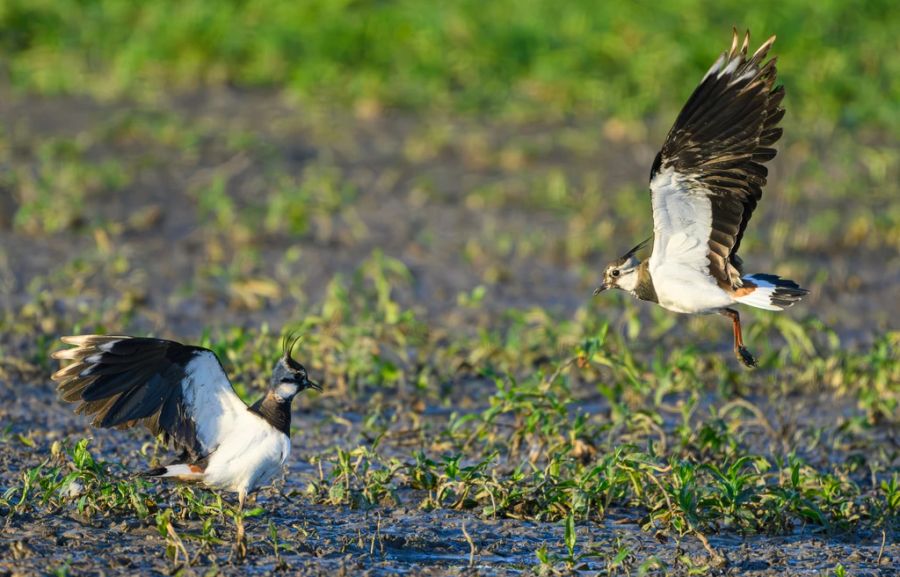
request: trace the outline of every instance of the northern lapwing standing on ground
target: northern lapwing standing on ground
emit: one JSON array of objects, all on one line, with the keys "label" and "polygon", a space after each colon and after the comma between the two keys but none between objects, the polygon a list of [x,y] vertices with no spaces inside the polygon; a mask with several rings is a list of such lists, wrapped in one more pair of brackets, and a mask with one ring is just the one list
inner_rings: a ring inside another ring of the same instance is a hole
[{"label": "northern lapwing standing on ground", "polygon": [[747,367],[755,367],[756,361],[743,344],[739,312],[730,306],[739,303],[769,310],[781,310],[792,305],[808,293],[793,281],[769,274],[744,275],[737,251],[753,211],[761,198],[768,171],[763,165],[777,154],[774,146],[783,133],[778,124],[785,112],[780,106],[784,93],[782,86],[776,87],[776,59],[765,60],[776,37],[772,36],[748,59],[749,31],[740,46],[736,29],[731,47],[714,63],[686,103],[654,161],[649,178],[654,225],[651,256],[643,261],[636,256],[652,239],[645,240],[606,267],[603,282],[594,294],[610,288],[622,289],[643,300],[654,302],[669,310],[689,314],[719,313],[733,319],[734,352]]},{"label": "northern lapwing standing on ground", "polygon": [[[83,335],[62,337],[62,341],[75,347],[55,351],[52,358],[75,361],[51,375],[63,400],[80,403],[75,412],[94,416],[93,426],[105,428],[128,428],[140,423],[182,452],[172,464],[146,471],[146,476],[196,482],[209,487],[237,492],[241,511],[247,494],[267,484],[281,471],[290,451],[291,403],[296,394],[305,389],[321,390],[321,385],[309,379],[306,369],[290,355],[297,340],[286,337],[283,342],[283,354],[274,367],[269,391],[253,405],[247,406],[235,392],[218,358],[211,350],[161,339],[124,336]],[[243,542],[243,525],[238,523],[238,543]]]}]

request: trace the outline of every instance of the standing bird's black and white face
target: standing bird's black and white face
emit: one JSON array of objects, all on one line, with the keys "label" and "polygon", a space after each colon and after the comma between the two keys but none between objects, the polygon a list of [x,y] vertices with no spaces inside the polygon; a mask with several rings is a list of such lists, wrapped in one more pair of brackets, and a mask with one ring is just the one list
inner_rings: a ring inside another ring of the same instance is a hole
[{"label": "standing bird's black and white face", "polygon": [[292,358],[291,351],[299,338],[290,341],[286,338],[283,356],[277,361],[273,369],[271,380],[271,390],[278,399],[285,402],[290,402],[296,394],[306,389],[322,390],[321,385],[309,379],[305,367]]}]

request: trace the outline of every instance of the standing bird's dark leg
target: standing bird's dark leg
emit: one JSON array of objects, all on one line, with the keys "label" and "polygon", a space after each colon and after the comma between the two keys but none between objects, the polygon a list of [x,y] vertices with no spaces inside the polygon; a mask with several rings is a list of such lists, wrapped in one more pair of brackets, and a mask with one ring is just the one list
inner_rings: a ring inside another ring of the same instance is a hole
[{"label": "standing bird's dark leg", "polygon": [[720,311],[721,314],[732,319],[733,325],[734,349],[736,356],[743,364],[749,368],[753,368],[757,366],[757,361],[748,350],[744,347],[739,314],[736,310],[727,308]]}]

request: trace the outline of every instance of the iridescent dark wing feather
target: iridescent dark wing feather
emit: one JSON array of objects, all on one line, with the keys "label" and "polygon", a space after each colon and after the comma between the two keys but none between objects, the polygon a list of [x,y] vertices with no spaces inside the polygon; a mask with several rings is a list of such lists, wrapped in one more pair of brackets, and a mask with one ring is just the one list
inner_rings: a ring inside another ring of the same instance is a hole
[{"label": "iridescent dark wing feather", "polygon": [[[754,209],[761,198],[768,174],[764,164],[776,155],[775,144],[783,134],[778,124],[785,112],[780,106],[784,93],[782,87],[776,87],[776,58],[764,61],[776,37],[771,37],[753,55],[748,57],[749,32],[740,47],[735,30],[731,49],[721,55],[695,90],[680,113],[650,171],[655,218],[658,210],[671,210],[672,204],[661,195],[688,195],[687,201],[698,208],[690,199],[702,196],[708,199],[711,214],[696,215],[711,220],[708,242],[709,270],[721,286],[740,287],[741,261],[737,254],[742,238]],[[689,222],[689,215],[678,215],[680,219]]]},{"label": "iridescent dark wing feather", "polygon": [[58,382],[59,396],[69,402],[79,402],[76,412],[93,416],[93,426],[127,428],[142,422],[154,435],[161,435],[196,461],[215,448],[222,419],[228,419],[229,412],[247,408],[236,394],[212,351],[161,339],[114,336],[84,335],[62,338],[63,342],[76,346],[54,352],[53,358],[74,361],[55,373],[52,378]]}]

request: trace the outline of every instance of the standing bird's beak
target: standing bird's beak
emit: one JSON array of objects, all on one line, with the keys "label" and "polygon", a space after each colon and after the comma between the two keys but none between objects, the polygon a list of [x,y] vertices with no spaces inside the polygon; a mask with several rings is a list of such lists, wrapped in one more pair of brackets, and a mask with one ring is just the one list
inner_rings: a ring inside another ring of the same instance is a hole
[{"label": "standing bird's beak", "polygon": [[595,296],[600,294],[602,292],[609,289],[610,287],[605,282],[602,284],[593,291],[593,293]]},{"label": "standing bird's beak", "polygon": [[304,383],[305,388],[311,388],[317,391],[322,391],[322,386],[321,384],[317,382],[307,378]]}]

